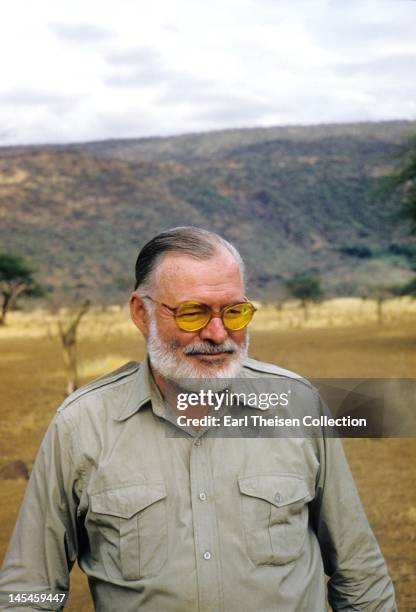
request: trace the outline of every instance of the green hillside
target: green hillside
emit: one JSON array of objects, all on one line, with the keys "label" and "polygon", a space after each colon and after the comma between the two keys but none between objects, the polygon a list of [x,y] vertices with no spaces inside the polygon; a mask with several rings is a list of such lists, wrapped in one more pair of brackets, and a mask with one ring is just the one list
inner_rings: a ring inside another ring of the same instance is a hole
[{"label": "green hillside", "polygon": [[378,288],[400,284],[411,278],[416,264],[416,242],[409,237],[407,225],[398,219],[398,202],[381,202],[376,194],[380,179],[393,168],[396,156],[416,126],[408,121],[366,124],[233,130],[164,138],[110,141],[62,146],[0,148],[0,249],[26,255],[39,269],[39,278],[58,300],[72,300],[88,294],[92,299],[108,302],[123,299],[127,293],[123,279],[131,278],[135,260],[139,247],[158,231],[176,225],[193,224],[217,231],[235,243],[247,261],[251,294],[255,297],[274,297],[281,290],[285,279],[302,270],[311,270],[321,273],[323,287],[332,294],[361,294]]}]

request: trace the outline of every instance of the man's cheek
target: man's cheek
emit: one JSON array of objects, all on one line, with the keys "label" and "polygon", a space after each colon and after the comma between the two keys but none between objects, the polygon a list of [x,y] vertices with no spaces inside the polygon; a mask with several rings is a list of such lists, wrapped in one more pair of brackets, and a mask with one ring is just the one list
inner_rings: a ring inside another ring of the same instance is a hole
[{"label": "man's cheek", "polygon": [[242,331],[234,332],[232,336],[232,340],[237,344],[239,348],[241,348],[245,345],[246,341],[247,332],[244,330],[240,330]]}]

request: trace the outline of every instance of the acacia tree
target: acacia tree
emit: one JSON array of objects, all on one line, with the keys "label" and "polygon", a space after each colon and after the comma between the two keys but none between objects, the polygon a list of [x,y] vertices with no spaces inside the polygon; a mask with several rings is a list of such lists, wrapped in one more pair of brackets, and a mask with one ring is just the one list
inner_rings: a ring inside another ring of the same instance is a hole
[{"label": "acacia tree", "polygon": [[0,292],[2,296],[2,300],[0,316],[0,325],[5,325],[6,317],[8,312],[16,303],[19,296],[24,295],[31,297],[41,297],[44,293],[40,286],[34,278],[34,269],[21,256],[9,253],[0,253]]},{"label": "acacia tree", "polygon": [[303,306],[305,320],[308,320],[308,304],[311,302],[316,302],[323,296],[323,292],[319,277],[313,273],[303,272],[297,274],[290,279],[286,280],[285,285],[291,295],[295,298],[301,300],[302,308]]}]

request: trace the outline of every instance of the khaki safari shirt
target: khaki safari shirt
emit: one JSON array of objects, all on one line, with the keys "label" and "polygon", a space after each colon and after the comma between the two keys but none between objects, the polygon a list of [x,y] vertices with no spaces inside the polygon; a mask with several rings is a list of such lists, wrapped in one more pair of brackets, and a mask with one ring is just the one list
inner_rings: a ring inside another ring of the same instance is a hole
[{"label": "khaki safari shirt", "polygon": [[[64,591],[69,589],[69,572],[76,559],[87,576],[96,609],[100,612],[325,612],[328,600],[335,611],[396,611],[393,588],[382,556],[361,505],[339,439],[208,437],[206,430],[189,432],[179,437],[166,435],[179,430],[167,413],[146,361],[128,363],[117,371],[78,390],[63,403],[47,431],[34,466],[0,578],[0,591]],[[241,376],[295,378],[294,373],[247,358]],[[303,392],[311,404],[320,400],[311,384],[303,382]],[[59,604],[38,605],[39,609],[59,609]],[[326,589],[324,575],[331,577]]]}]

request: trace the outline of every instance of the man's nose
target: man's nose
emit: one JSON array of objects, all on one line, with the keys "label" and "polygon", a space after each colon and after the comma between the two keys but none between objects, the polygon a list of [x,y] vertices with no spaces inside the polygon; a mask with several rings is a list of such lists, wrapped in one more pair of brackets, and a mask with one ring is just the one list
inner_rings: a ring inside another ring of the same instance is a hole
[{"label": "man's nose", "polygon": [[216,344],[220,344],[226,341],[228,337],[228,333],[220,317],[213,317],[207,325],[201,330],[199,334],[201,339],[206,340],[210,340]]}]

